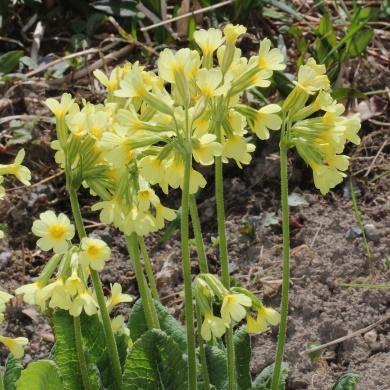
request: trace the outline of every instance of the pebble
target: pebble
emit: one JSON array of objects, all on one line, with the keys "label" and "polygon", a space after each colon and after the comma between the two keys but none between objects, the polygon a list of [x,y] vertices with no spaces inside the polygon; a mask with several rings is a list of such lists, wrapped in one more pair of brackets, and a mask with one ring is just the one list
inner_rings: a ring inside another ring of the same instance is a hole
[{"label": "pebble", "polygon": [[367,239],[372,241],[375,242],[379,242],[380,240],[380,231],[376,228],[374,224],[366,224],[364,227],[365,232]]},{"label": "pebble", "polygon": [[358,237],[361,237],[362,235],[362,230],[357,226],[352,226],[348,231],[346,235],[346,237],[348,240],[352,240]]},{"label": "pebble", "polygon": [[0,270],[4,270],[8,265],[12,257],[12,253],[9,251],[5,251],[0,253]]}]

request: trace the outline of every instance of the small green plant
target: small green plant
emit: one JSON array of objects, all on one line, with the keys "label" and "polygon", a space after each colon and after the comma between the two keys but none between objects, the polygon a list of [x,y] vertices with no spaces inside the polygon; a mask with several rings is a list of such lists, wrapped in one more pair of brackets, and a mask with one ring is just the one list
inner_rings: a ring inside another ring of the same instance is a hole
[{"label": "small green plant", "polygon": [[[315,186],[324,194],[343,180],[349,157],[342,154],[346,141],[359,142],[360,121],[357,116],[343,117],[344,106],[332,99],[325,66],[317,64],[312,57],[300,67],[294,88],[283,102],[251,107],[240,100],[247,89],[269,87],[273,72],[285,70],[284,57],[267,37],[261,41],[258,54],[247,60],[236,47],[236,41],[246,30],[244,26],[228,24],[223,31],[212,29],[195,31],[194,38],[201,51],[185,48],[177,51],[163,50],[157,63],[158,73],[146,70],[138,62],[117,67],[108,76],[98,70],[93,74],[107,88],[107,99],[99,105],[84,100],[79,105],[70,94],[64,94],[60,101],[50,98],[44,103],[55,115],[57,138],[52,144],[56,161],[64,171],[72,217],[47,209],[33,224],[32,231],[38,237],[37,246],[52,255],[36,281],[15,290],[27,303],[36,305],[50,319],[56,339],[50,358],[32,363],[15,375],[16,389],[23,390],[30,383],[74,389],[147,389],[151,388],[184,389],[284,389],[288,367],[282,362],[286,338],[289,285],[289,238],[287,154],[293,147],[313,171]],[[270,131],[280,130],[281,197],[283,222],[283,277],[281,311],[266,306],[248,289],[231,282],[225,221],[223,175],[223,165],[234,161],[239,167],[250,164],[255,145],[247,141],[247,134],[251,132],[264,141],[270,137]],[[184,290],[185,329],[160,304],[144,236],[164,228],[166,221],[177,220],[176,211],[165,206],[155,191],[157,185],[167,195],[176,188],[181,190],[180,225]],[[111,318],[113,307],[133,301],[114,280],[109,297],[104,296],[100,274],[111,257],[111,250],[104,241],[86,233],[78,198],[80,187],[87,189],[94,200],[92,210],[99,211],[101,222],[115,227],[124,235],[141,298],[133,305],[127,327],[122,316]],[[212,245],[218,245],[221,276],[209,274],[195,194],[208,184],[198,167],[214,165],[218,239]],[[261,333],[279,323],[279,334],[275,363],[265,369],[253,382],[250,373],[251,346],[249,334]],[[23,181],[28,184],[26,169],[21,167],[22,156],[18,156],[14,165],[6,166],[0,173],[24,172]],[[190,246],[194,243],[197,251],[200,273],[193,278],[190,260]],[[194,241],[189,238],[190,219],[194,233]]]}]

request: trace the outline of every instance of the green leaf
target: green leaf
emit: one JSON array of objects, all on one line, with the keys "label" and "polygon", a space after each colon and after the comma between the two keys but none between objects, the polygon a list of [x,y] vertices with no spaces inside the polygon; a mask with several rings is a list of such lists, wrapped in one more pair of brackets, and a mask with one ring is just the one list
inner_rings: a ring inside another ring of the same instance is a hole
[{"label": "green leaf", "polygon": [[234,342],[235,354],[237,377],[237,382],[239,390],[246,390],[252,387],[250,369],[251,351],[250,336],[246,331],[244,327],[242,327],[235,332],[233,338]]},{"label": "green leaf", "polygon": [[294,85],[290,79],[282,72],[278,71],[274,71],[273,74],[272,78],[277,87],[277,88],[281,93],[283,96],[287,96],[292,90],[294,86]]},{"label": "green leaf", "polygon": [[[269,390],[271,387],[272,378],[274,369],[274,364],[271,364],[262,370],[262,371],[256,378],[253,384],[253,390]],[[288,372],[288,365],[283,362],[281,368],[279,386],[278,390],[285,390],[285,383],[287,378]]]},{"label": "green leaf", "polygon": [[182,352],[174,339],[161,330],[154,329],[146,332],[135,342],[126,360],[124,369],[122,390],[136,390],[140,389],[147,390],[160,390],[158,389],[181,390],[187,388],[187,364]]},{"label": "green leaf", "polygon": [[21,375],[16,384],[16,390],[58,390],[64,388],[59,375],[56,364],[50,360],[42,360],[30,363],[26,369],[22,371]]},{"label": "green leaf", "polygon": [[10,129],[12,133],[12,137],[7,141],[7,145],[24,144],[28,142],[32,139],[32,132],[39,118],[26,122],[22,121],[14,120],[10,122]]},{"label": "green leaf", "polygon": [[58,370],[63,382],[63,388],[66,390],[75,390],[83,388],[82,379],[79,366],[75,342],[73,319],[65,310],[56,310],[53,314],[52,321],[53,319],[53,329],[56,341],[56,346],[54,354],[56,363],[58,367]]},{"label": "green leaf", "polygon": [[344,374],[340,377],[332,388],[332,390],[355,390],[358,383],[360,379],[358,374],[352,373],[348,373]]},{"label": "green leaf", "polygon": [[[185,330],[181,324],[169,313],[168,309],[155,300],[154,303],[159,321],[161,330],[168,334],[177,344],[183,353],[187,351]],[[141,298],[134,305],[129,317],[128,326],[130,330],[130,336],[133,342],[140,338],[144,333],[148,331],[145,318]]]},{"label": "green leaf", "polygon": [[289,14],[299,20],[301,20],[303,19],[300,13],[297,11],[291,6],[286,3],[288,2],[276,0],[266,0],[265,3],[272,5],[272,6],[281,10]]},{"label": "green leaf", "polygon": [[373,36],[373,30],[370,28],[366,28],[362,30],[357,32],[349,42],[348,49],[348,53],[351,57],[355,57],[361,54],[365,50],[367,46],[370,42]]},{"label": "green leaf", "polygon": [[226,355],[224,351],[219,348],[215,346],[206,345],[205,348],[207,364],[208,371],[209,373],[210,383],[215,386],[215,388],[219,390],[223,390],[228,389],[228,383],[227,362]]},{"label": "green leaf", "polygon": [[367,95],[364,93],[358,90],[350,88],[335,88],[331,91],[331,95],[333,99],[337,100],[347,98],[347,99],[354,98],[363,99],[367,99]]},{"label": "green leaf", "polygon": [[19,63],[19,61],[24,54],[25,53],[21,50],[16,50],[14,51],[10,51],[0,56],[0,73],[7,74],[13,71]]},{"label": "green leaf", "polygon": [[96,364],[100,360],[106,349],[106,343],[104,330],[102,325],[99,319],[98,315],[89,316],[83,313],[80,318],[82,333],[83,338],[85,347],[88,352],[88,362],[92,364]]},{"label": "green leaf", "polygon": [[300,55],[297,60],[297,64],[298,66],[302,65],[304,61],[304,57],[308,50],[309,46],[309,45],[302,32],[297,26],[291,26],[288,31],[288,33],[294,37],[297,47],[299,51]]},{"label": "green leaf", "polygon": [[[107,349],[99,361],[97,365],[100,372],[101,381],[106,389],[110,389],[115,390],[115,379],[113,376],[113,371],[111,367],[111,359]],[[115,337],[119,356],[121,367],[123,369],[126,359],[127,355],[128,341],[128,337],[123,334],[120,335],[115,333]]]},{"label": "green leaf", "polygon": [[14,358],[14,356],[10,353],[8,356],[6,361],[4,377],[3,378],[4,390],[15,390],[16,388],[16,382],[19,378],[23,367],[18,359]]}]

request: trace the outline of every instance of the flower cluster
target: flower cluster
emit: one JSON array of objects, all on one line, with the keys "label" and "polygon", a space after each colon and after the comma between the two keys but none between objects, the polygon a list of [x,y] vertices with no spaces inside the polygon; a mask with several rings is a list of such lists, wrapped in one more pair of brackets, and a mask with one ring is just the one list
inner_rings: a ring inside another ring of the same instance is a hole
[{"label": "flower cluster", "polygon": [[[24,346],[28,343],[28,339],[24,337],[11,338],[6,336],[0,335],[0,343],[6,346],[16,359],[22,358],[24,354]],[[4,320],[4,313],[6,309],[6,305],[13,297],[12,295],[0,290],[0,326]]]},{"label": "flower cluster", "polygon": [[324,194],[341,182],[346,175],[344,171],[348,169],[349,161],[348,156],[342,154],[347,140],[355,144],[360,144],[360,139],[357,134],[361,126],[358,114],[348,117],[342,116],[345,110],[344,106],[333,99],[329,92],[330,84],[326,74],[325,65],[319,65],[315,63],[314,59],[310,58],[305,65],[301,66],[298,73],[298,79],[295,83],[295,87],[285,101],[282,107],[286,122],[286,129],[289,145],[295,147],[298,153],[313,170],[314,182],[316,187]]},{"label": "flower cluster", "polygon": [[[39,237],[37,244],[41,249],[47,251],[52,249],[55,253],[46,265],[38,279],[34,282],[20,287],[16,290],[16,294],[23,294],[25,303],[39,305],[43,311],[48,307],[66,310],[73,316],[79,316],[83,310],[88,315],[97,314],[98,306],[94,293],[89,286],[88,282],[90,270],[101,271],[111,255],[111,251],[107,244],[100,239],[92,237],[84,237],[79,245],[74,245],[71,241],[76,230],[65,214],[57,215],[50,210],[40,214],[40,219],[35,221],[32,228],[33,233]],[[111,296],[107,298],[106,305],[109,312],[118,304],[132,301],[132,296],[122,293],[121,287],[117,282],[111,286]],[[58,271],[53,279],[56,269]]]},{"label": "flower cluster", "polygon": [[[194,293],[197,305],[198,305],[204,318],[200,331],[203,339],[209,341],[213,338],[219,338],[223,336],[227,328],[242,321],[244,318],[246,321],[246,329],[248,333],[256,334],[267,331],[268,325],[278,325],[280,318],[279,313],[273,309],[264,306],[256,296],[247,290],[243,288],[234,287],[229,290],[225,288],[216,276],[209,274],[199,274],[195,280],[194,285]],[[214,314],[213,306],[220,306],[220,317]],[[252,317],[252,312],[255,312],[256,318]]]},{"label": "flower cluster", "polygon": [[165,220],[172,221],[175,217],[174,210],[164,207],[151,186],[158,185],[165,194],[170,189],[183,188],[184,183],[186,158],[190,157],[192,164],[189,174],[189,192],[193,193],[206,186],[206,180],[196,167],[212,165],[215,157],[221,157],[224,162],[234,160],[238,165],[249,164],[255,146],[245,139],[248,123],[260,137],[266,139],[267,129],[278,130],[282,122],[277,114],[281,108],[274,104],[255,109],[240,104],[240,97],[245,90],[255,87],[268,87],[274,70],[284,70],[283,56],[278,49],[271,49],[270,39],[264,39],[260,45],[259,54],[247,60],[236,46],[237,38],[247,30],[243,26],[228,24],[222,31],[215,29],[195,31],[194,38],[202,52],[183,48],[175,52],[169,49],[162,50],[158,62],[158,72],[149,71],[137,62],[114,68],[109,78],[100,71],[94,71],[95,76],[108,90],[107,99],[101,104],[94,104],[84,101],[80,107],[69,94],[64,94],[60,102],[48,98],[46,104],[56,116],[58,139],[52,145],[56,151],[56,161],[71,171],[74,183],[78,182],[90,188],[92,194],[101,197],[92,210],[100,210],[101,222],[113,224],[127,235],[134,232],[141,236],[163,228]]}]

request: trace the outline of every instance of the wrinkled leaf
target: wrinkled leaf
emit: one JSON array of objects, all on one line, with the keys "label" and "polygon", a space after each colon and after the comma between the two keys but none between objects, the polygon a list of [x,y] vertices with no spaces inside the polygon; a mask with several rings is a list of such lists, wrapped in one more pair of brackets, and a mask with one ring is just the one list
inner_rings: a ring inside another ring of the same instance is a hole
[{"label": "wrinkled leaf", "polygon": [[19,360],[13,357],[14,356],[10,353],[7,358],[5,368],[3,379],[4,390],[15,390],[16,388],[16,382],[19,378],[23,367]]},{"label": "wrinkled leaf", "polygon": [[73,319],[65,310],[56,310],[53,314],[52,321],[53,319],[53,329],[56,341],[56,346],[54,354],[55,356],[55,361],[58,367],[58,370],[63,382],[63,388],[66,390],[70,390],[81,389],[83,385],[80,371],[75,342]]},{"label": "wrinkled leaf", "polygon": [[250,366],[251,354],[251,350],[250,337],[243,326],[235,332],[233,338],[234,342],[237,380],[238,390],[245,390],[250,389],[252,384],[251,381]]},{"label": "wrinkled leaf", "polygon": [[42,360],[30,363],[25,370],[23,370],[20,377],[16,383],[16,390],[58,390],[64,388],[61,381],[60,377],[58,373],[57,367],[53,361],[49,360]]},{"label": "wrinkled leaf", "polygon": [[228,384],[227,361],[225,352],[216,346],[205,345],[205,350],[210,383],[215,386],[216,389],[223,390],[228,389]]},{"label": "wrinkled leaf", "polygon": [[[274,369],[274,364],[271,364],[262,370],[255,380],[253,384],[253,390],[269,390],[271,387],[272,378]],[[285,383],[287,378],[288,372],[288,365],[283,362],[281,368],[279,386],[278,390],[285,390]]]},{"label": "wrinkled leaf", "polygon": [[[155,300],[154,302],[161,329],[174,339],[174,340],[183,352],[187,351],[186,342],[186,338],[185,331],[182,325],[169,313],[168,309]],[[145,318],[141,298],[134,305],[130,314],[128,322],[128,326],[130,330],[130,336],[133,342],[134,342],[148,331]]]},{"label": "wrinkled leaf", "polygon": [[332,390],[355,390],[358,383],[360,379],[358,374],[352,373],[346,373],[340,377],[332,388]]},{"label": "wrinkled leaf", "polygon": [[155,390],[160,389],[181,390],[187,388],[187,363],[181,350],[174,340],[164,332],[160,330],[154,329],[146,332],[135,342],[126,360],[123,376],[122,390]]}]

